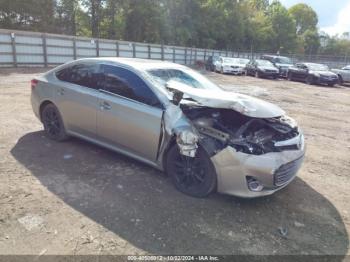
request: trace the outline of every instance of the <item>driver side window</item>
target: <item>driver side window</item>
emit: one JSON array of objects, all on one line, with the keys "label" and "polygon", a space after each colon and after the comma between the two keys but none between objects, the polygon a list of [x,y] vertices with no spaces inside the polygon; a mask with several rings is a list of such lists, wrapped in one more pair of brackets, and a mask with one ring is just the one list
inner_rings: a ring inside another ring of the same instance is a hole
[{"label": "driver side window", "polygon": [[120,67],[109,65],[101,65],[101,68],[103,75],[104,80],[101,83],[99,87],[101,89],[117,95],[131,99],[142,103],[161,108],[161,104],[159,100],[153,92],[147,85],[138,75],[131,71],[127,69]]}]

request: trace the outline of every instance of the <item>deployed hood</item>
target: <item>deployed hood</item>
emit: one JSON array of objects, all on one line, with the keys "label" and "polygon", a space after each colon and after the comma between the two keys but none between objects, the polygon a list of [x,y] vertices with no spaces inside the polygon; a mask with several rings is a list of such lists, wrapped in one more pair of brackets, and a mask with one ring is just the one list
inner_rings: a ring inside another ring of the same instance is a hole
[{"label": "deployed hood", "polygon": [[261,118],[269,118],[278,117],[284,115],[285,113],[281,108],[275,105],[265,101],[245,95],[233,92],[229,92],[221,90],[199,89],[194,88],[178,81],[170,80],[166,85],[167,89],[175,93],[181,93],[186,95],[195,101],[200,105],[208,107],[216,108],[220,108],[231,109],[241,113],[242,114],[250,117]]}]

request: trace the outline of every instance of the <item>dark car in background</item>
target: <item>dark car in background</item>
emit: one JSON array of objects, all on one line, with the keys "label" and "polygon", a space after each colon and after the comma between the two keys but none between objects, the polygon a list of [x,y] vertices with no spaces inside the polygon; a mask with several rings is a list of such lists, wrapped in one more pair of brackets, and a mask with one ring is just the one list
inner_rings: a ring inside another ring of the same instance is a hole
[{"label": "dark car in background", "polygon": [[288,76],[288,80],[296,80],[303,81],[308,84],[312,85],[313,84],[325,84],[329,86],[334,86],[339,81],[338,76],[336,73],[330,71],[328,67],[328,66],[322,64],[310,63],[297,63],[296,65],[290,68],[289,67]]},{"label": "dark car in background", "polygon": [[219,56],[209,56],[207,60],[206,61],[205,66],[206,70],[211,71],[213,72],[215,69],[215,62],[216,64],[219,60]]},{"label": "dark car in background", "polygon": [[288,72],[289,68],[293,66],[294,63],[293,63],[292,59],[289,58],[284,56],[272,55],[263,55],[262,54],[261,59],[265,60],[269,60],[272,64],[279,69],[280,76],[283,77],[287,77]]},{"label": "dark car in background", "polygon": [[269,77],[275,79],[279,76],[279,69],[274,66],[271,62],[267,60],[258,59],[256,60],[252,60],[247,64],[246,69],[246,75],[252,75],[259,78],[264,77]]}]

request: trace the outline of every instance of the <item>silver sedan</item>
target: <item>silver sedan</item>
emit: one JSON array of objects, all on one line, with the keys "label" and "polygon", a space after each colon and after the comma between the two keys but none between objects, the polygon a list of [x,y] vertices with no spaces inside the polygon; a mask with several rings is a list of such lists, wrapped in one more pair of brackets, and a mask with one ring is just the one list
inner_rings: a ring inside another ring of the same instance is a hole
[{"label": "silver sedan", "polygon": [[47,137],[57,141],[64,141],[70,136],[78,137],[144,162],[167,173],[179,191],[195,197],[203,197],[215,191],[242,197],[257,197],[271,194],[289,184],[295,176],[303,160],[305,147],[303,135],[296,122],[277,106],[252,97],[231,92],[222,91],[219,87],[197,72],[181,65],[160,61],[125,58],[93,58],[77,60],[60,66],[31,81],[32,92],[31,99],[34,114],[42,121]]}]

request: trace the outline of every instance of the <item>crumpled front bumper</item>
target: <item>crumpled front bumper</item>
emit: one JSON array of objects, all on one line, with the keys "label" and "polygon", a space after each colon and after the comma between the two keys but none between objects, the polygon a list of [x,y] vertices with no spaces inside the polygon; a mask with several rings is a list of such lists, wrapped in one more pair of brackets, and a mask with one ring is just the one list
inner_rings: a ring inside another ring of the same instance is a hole
[{"label": "crumpled front bumper", "polygon": [[[260,155],[254,155],[237,152],[233,147],[229,146],[218,153],[211,158],[217,173],[217,188],[218,192],[246,198],[251,198],[269,195],[281,189],[290,183],[295,177],[302,163],[305,151],[304,135],[300,134],[298,144],[299,149],[295,150],[287,150],[280,152],[272,152]],[[257,180],[263,185],[263,189],[259,192],[250,190],[247,181],[247,177],[252,177]],[[283,184],[276,182],[278,172],[292,165],[288,178]]]}]

